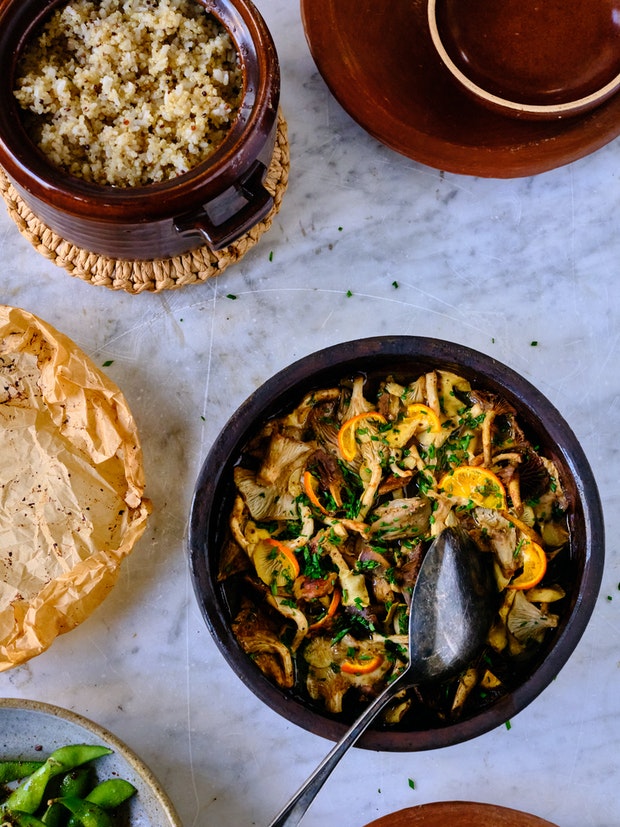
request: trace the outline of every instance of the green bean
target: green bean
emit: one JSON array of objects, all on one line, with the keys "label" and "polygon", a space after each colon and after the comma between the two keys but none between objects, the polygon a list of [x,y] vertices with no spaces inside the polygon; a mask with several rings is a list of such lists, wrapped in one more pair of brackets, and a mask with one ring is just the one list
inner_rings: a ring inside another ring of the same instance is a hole
[{"label": "green bean", "polygon": [[53,752],[41,766],[17,787],[0,807],[0,812],[15,811],[33,813],[37,810],[41,803],[45,794],[45,790],[50,779],[64,772],[68,772],[87,762],[111,753],[111,749],[102,746],[80,745],[72,745],[59,748]]},{"label": "green bean", "polygon": [[75,797],[63,797],[56,800],[62,804],[78,819],[78,823],[86,827],[112,827],[113,823],[106,811],[101,807],[94,803]]},{"label": "green bean", "polygon": [[6,761],[0,762],[0,784],[6,784],[16,780],[20,780],[31,774],[41,767],[44,762],[38,761]]}]

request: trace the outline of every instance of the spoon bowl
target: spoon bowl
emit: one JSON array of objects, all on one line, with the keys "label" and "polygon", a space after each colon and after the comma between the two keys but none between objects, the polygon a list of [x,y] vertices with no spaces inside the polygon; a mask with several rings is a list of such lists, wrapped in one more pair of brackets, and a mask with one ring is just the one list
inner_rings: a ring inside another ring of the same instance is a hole
[{"label": "spoon bowl", "polygon": [[409,665],[407,671],[409,680],[418,683],[441,680],[457,674],[469,664],[478,653],[492,623],[497,608],[495,596],[497,592],[488,559],[478,548],[467,532],[458,528],[448,528],[437,537],[427,552],[414,589],[410,609],[409,632]]},{"label": "spoon bowl", "polygon": [[409,660],[407,666],[368,706],[271,823],[268,827],[296,827],[334,768],[395,695],[405,687],[424,682],[438,682],[456,675],[476,656],[485,641],[495,613],[494,582],[489,562],[464,529],[446,528],[433,542],[426,553],[412,593],[409,611],[408,635]]}]

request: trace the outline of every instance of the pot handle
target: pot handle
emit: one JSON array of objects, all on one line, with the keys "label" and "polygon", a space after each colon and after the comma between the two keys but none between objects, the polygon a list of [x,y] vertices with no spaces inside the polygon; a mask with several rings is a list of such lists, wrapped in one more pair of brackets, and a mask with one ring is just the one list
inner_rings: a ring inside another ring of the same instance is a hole
[{"label": "pot handle", "polygon": [[274,199],[262,183],[267,169],[261,161],[256,161],[243,179],[235,183],[230,189],[234,191],[233,196],[241,197],[246,203],[230,216],[219,223],[215,223],[209,215],[206,204],[196,212],[177,217],[174,221],[175,229],[181,234],[200,232],[211,249],[217,251],[233,243],[267,215],[273,207]]}]

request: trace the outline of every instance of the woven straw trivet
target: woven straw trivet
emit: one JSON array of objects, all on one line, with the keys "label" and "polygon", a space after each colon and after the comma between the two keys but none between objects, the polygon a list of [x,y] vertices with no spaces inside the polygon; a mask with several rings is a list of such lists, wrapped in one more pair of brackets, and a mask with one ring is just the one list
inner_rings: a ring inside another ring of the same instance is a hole
[{"label": "woven straw trivet", "polygon": [[274,206],[266,217],[238,240],[222,250],[215,252],[205,245],[174,258],[136,261],[115,259],[88,252],[61,238],[31,212],[0,168],[0,189],[10,215],[20,231],[41,254],[74,276],[99,286],[104,286],[114,290],[124,290],[130,293],[153,292],[176,288],[204,281],[223,272],[228,266],[237,262],[252,248],[269,228],[280,208],[282,199],[288,183],[290,156],[286,120],[279,112],[275,148],[264,186],[274,198]]}]

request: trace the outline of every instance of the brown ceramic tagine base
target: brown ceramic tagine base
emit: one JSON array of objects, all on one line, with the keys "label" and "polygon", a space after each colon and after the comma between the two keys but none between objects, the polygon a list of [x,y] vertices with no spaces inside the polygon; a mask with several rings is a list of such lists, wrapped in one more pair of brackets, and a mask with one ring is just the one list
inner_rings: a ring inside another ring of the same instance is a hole
[{"label": "brown ceramic tagine base", "polygon": [[174,258],[147,260],[125,260],[109,258],[83,250],[60,237],[35,216],[13,187],[4,172],[0,168],[0,190],[10,215],[20,231],[41,254],[76,277],[95,285],[132,293],[157,292],[203,282],[223,272],[226,268],[242,259],[270,227],[279,209],[288,184],[290,157],[287,124],[280,112],[274,151],[265,182],[265,187],[274,198],[274,206],[268,215],[243,236],[224,249],[214,252],[206,245]]},{"label": "brown ceramic tagine base", "polygon": [[550,822],[536,816],[512,809],[494,805],[474,802],[444,801],[411,807],[380,818],[365,826],[368,827],[557,827]]}]

